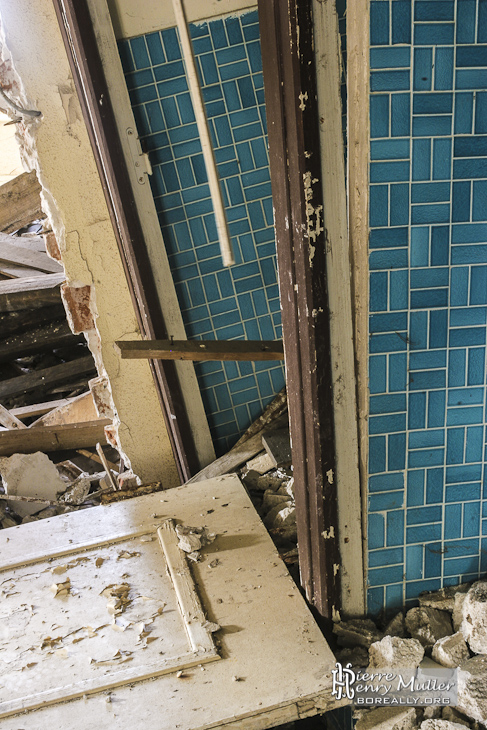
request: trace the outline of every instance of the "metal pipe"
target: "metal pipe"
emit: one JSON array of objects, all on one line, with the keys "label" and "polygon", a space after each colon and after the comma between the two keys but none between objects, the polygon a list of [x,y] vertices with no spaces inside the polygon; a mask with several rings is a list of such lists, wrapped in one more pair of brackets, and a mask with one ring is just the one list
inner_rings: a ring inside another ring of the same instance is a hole
[{"label": "metal pipe", "polygon": [[229,266],[236,264],[231,243],[221,189],[207,117],[202,95],[189,29],[183,4],[183,0],[172,0],[186,68],[189,88],[192,100],[206,168],[220,245],[220,249],[224,266]]}]

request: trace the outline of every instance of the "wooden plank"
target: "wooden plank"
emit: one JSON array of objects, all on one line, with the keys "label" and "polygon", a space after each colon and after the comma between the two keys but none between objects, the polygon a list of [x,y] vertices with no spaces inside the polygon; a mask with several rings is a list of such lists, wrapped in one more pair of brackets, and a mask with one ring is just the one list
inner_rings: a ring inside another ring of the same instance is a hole
[{"label": "wooden plank", "polygon": [[[235,470],[245,462],[251,459],[262,450],[262,433],[259,432],[240,445],[233,447],[228,453],[223,455],[207,466],[187,482],[187,484],[202,481],[223,475]],[[282,426],[285,421],[287,421],[287,416],[284,415],[277,419],[273,424],[268,427],[268,430],[276,429]]]},{"label": "wooden plank", "polygon": [[84,341],[83,335],[74,335],[66,319],[57,321],[42,325],[30,331],[10,336],[3,340],[0,340],[0,363],[8,362],[20,357],[22,357],[58,347],[69,345]]},{"label": "wooden plank", "polygon": [[283,346],[282,341],[252,341],[234,340],[228,341],[208,340],[204,341],[194,340],[180,340],[176,341],[168,340],[146,340],[142,341],[119,341],[115,343],[123,359],[158,359],[204,361],[216,360],[221,361],[245,361],[278,360],[284,359]]},{"label": "wooden plank", "polygon": [[57,305],[50,306],[17,311],[0,313],[0,333],[2,337],[6,337],[16,333],[32,329],[39,325],[66,318],[66,313],[63,305],[60,300]]},{"label": "wooden plank", "polygon": [[26,419],[32,417],[40,416],[62,406],[69,404],[75,398],[65,398],[56,400],[48,401],[41,403],[24,406],[10,409],[10,413],[20,419]]},{"label": "wooden plank", "polygon": [[57,426],[48,426],[41,428],[12,430],[0,432],[0,456],[9,456],[15,453],[33,453],[37,451],[48,452],[61,450],[91,447],[101,440],[105,440],[104,427],[112,424],[111,419],[102,419],[96,421],[74,424],[68,424]]},{"label": "wooden plank", "polygon": [[267,453],[271,459],[274,466],[286,466],[292,463],[292,457],[289,430],[287,429],[279,429],[279,430],[266,434],[262,435],[262,442]]},{"label": "wooden plank", "polygon": [[59,273],[63,271],[62,265],[58,262],[48,257],[46,253],[31,250],[15,245],[15,239],[9,236],[4,235],[0,235],[0,259],[9,263],[32,268],[47,273]]},{"label": "wooden plank", "polygon": [[8,262],[0,261],[0,274],[8,278],[20,278],[38,276],[43,274],[39,270],[25,266],[20,266],[10,265]]},{"label": "wooden plank", "polygon": [[64,272],[54,274],[44,274],[39,276],[5,281],[0,281],[0,312],[10,312],[28,309],[38,307],[45,307],[60,303],[61,299],[60,290],[60,285],[64,282],[65,278]]},{"label": "wooden plank", "polygon": [[41,187],[37,179],[36,172],[31,172],[22,174],[0,187],[0,231],[11,233],[27,225],[37,219],[41,219],[46,216],[42,210],[40,197]]},{"label": "wooden plank", "polygon": [[25,429],[26,427],[18,418],[0,404],[0,424],[11,430],[14,429]]},{"label": "wooden plank", "polygon": [[39,389],[46,390],[51,386],[72,380],[83,374],[87,376],[96,372],[93,357],[90,355],[75,360],[32,372],[28,374],[8,379],[0,382],[0,399],[11,398],[18,395]]},{"label": "wooden plank", "polygon": [[92,395],[89,391],[71,399],[62,402],[61,405],[51,410],[30,425],[30,428],[41,426],[50,426],[91,421],[97,419],[98,417],[94,404]]},{"label": "wooden plank", "polygon": [[[318,90],[318,108],[320,120],[321,165],[323,177],[323,202],[327,233],[326,259],[328,282],[335,432],[336,474],[340,544],[342,611],[344,616],[360,616],[366,613],[364,585],[361,493],[359,463],[355,360],[353,336],[350,247],[348,239],[347,206],[345,163],[346,156],[343,142],[341,84],[342,75],[340,41],[336,4],[313,0],[314,42]],[[368,123],[368,111],[362,116],[358,112],[357,121],[364,129]],[[367,17],[365,7],[361,7],[356,16],[360,23]],[[355,161],[356,149],[352,142],[349,147],[349,157]],[[355,4],[347,8],[347,23],[355,12]],[[360,195],[366,198],[369,191],[366,183],[360,190]],[[368,174],[367,162],[362,156],[360,163]],[[351,55],[357,52],[353,42],[348,49]],[[368,98],[365,90],[365,104],[363,108],[367,109]],[[367,268],[360,273],[367,279]],[[367,266],[366,258],[361,264]]]}]

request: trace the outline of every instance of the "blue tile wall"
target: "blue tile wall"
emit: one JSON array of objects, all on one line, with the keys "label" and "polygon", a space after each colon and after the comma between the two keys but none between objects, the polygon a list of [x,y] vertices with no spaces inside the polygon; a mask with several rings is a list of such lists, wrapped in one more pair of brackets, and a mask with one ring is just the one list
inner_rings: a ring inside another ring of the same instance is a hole
[{"label": "blue tile wall", "polygon": [[483,1],[430,2],[423,0],[371,0],[370,191],[370,334],[369,383],[370,389],[368,531],[368,609],[371,615],[412,604],[420,592],[470,579],[487,571],[487,501],[486,435],[487,235],[487,28]]},{"label": "blue tile wall", "polygon": [[[257,11],[190,26],[223,193],[237,265],[227,269],[222,266],[206,173],[176,29],[172,28],[121,42],[119,48],[141,143],[149,154],[153,169],[151,185],[187,334],[191,339],[279,339],[282,335],[276,263],[261,56]],[[261,363],[210,362],[196,365],[197,375],[217,454],[225,452],[284,385],[284,371],[281,362]]]}]

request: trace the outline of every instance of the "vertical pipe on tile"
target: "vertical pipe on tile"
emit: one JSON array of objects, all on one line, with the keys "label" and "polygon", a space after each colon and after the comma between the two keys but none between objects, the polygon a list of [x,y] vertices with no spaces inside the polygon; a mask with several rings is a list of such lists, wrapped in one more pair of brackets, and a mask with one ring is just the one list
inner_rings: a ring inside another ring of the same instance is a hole
[{"label": "vertical pipe on tile", "polygon": [[232,266],[235,262],[228,227],[225,210],[210,132],[197,71],[193,49],[184,8],[182,0],[172,0],[173,7],[179,33],[192,101],[202,148],[213,206],[222,257],[224,266]]}]

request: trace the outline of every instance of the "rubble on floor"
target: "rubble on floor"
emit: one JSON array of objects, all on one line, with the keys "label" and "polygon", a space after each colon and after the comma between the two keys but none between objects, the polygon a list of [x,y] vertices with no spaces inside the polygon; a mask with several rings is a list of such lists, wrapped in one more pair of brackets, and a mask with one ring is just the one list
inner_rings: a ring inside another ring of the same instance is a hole
[{"label": "rubble on floor", "polygon": [[[397,614],[381,630],[381,625],[368,619],[355,619],[336,623],[333,630],[339,644],[348,647],[335,653],[342,666],[349,663],[355,668],[396,668],[435,667],[458,668],[458,699],[456,707],[419,707],[409,710],[389,708],[355,709],[356,730],[461,730],[467,727],[479,730],[479,724],[487,726],[487,578],[471,583],[445,587],[438,591],[422,594],[419,598],[419,606]],[[369,637],[378,636],[369,642]],[[355,644],[351,639],[355,634]]]}]

